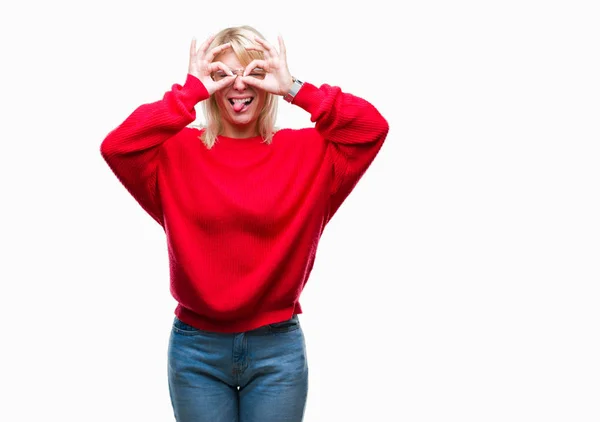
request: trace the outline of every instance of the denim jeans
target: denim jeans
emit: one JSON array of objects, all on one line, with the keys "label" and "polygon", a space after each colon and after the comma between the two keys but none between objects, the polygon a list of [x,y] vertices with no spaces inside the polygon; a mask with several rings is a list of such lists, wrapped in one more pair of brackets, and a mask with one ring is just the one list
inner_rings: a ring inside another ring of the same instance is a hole
[{"label": "denim jeans", "polygon": [[308,391],[308,370],[304,337],[297,314],[289,320],[269,325],[247,332],[231,334],[217,333],[196,329],[175,318],[170,337],[168,352],[168,376],[170,396],[176,420],[182,422],[302,422]]}]

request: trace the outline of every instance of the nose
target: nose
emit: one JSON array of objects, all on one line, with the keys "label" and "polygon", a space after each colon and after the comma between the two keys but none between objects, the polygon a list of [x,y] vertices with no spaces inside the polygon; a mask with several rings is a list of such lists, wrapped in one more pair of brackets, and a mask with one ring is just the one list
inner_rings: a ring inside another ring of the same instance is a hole
[{"label": "nose", "polygon": [[241,76],[238,75],[235,80],[233,84],[233,87],[235,90],[242,91],[246,89],[246,84],[242,81]]}]

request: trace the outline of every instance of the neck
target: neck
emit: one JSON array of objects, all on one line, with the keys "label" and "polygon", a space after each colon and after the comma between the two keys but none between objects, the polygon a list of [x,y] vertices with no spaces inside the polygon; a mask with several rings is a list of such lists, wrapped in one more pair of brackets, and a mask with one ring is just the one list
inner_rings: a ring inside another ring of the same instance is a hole
[{"label": "neck", "polygon": [[249,138],[258,136],[259,134],[255,124],[243,125],[235,125],[235,126],[225,124],[221,135],[226,137],[233,138]]}]

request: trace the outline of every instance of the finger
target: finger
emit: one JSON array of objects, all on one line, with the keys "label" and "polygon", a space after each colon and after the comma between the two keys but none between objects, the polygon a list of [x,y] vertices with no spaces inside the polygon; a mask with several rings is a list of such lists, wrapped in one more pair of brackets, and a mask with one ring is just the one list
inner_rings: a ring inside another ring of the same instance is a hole
[{"label": "finger", "polygon": [[237,77],[237,75],[233,75],[233,76],[225,78],[218,82],[216,82],[217,91],[218,90],[220,90],[230,85],[232,85]]},{"label": "finger", "polygon": [[264,81],[259,79],[254,78],[249,76],[242,76],[242,82],[245,84],[264,90]]},{"label": "finger", "polygon": [[273,56],[277,56],[278,54],[277,50],[265,40],[255,35],[254,39],[267,50],[269,54]]},{"label": "finger", "polygon": [[286,55],[287,53],[286,48],[283,39],[284,38],[280,35],[278,35],[279,49],[280,53],[285,60],[287,56]]},{"label": "finger", "polygon": [[203,55],[208,48],[209,45],[211,44],[215,37],[215,35],[210,35],[202,44],[195,54],[198,54]]},{"label": "finger", "polygon": [[211,49],[204,57],[207,61],[211,61],[222,52],[227,49],[231,47],[231,43],[227,42]]},{"label": "finger", "polygon": [[244,71],[243,76],[246,76],[250,74],[254,69],[259,68],[263,69],[263,70],[268,72],[268,65],[267,61],[258,59],[256,59],[252,61],[245,67]]},{"label": "finger", "polygon": [[195,55],[196,51],[196,38],[193,38],[191,42],[190,51],[190,56],[191,56]]},{"label": "finger", "polygon": [[264,59],[268,59],[267,60],[271,57],[268,51],[266,51],[263,47],[259,46],[249,46],[244,48],[247,50],[249,50],[261,52],[263,55]]},{"label": "finger", "polygon": [[268,54],[268,53],[262,46],[258,45],[251,45],[244,48],[247,50],[258,51],[263,53],[264,54]]},{"label": "finger", "polygon": [[220,70],[224,71],[227,75],[231,76],[235,76],[231,70],[228,66],[221,62],[217,61],[218,62],[213,62],[209,64],[208,68],[210,73]]},{"label": "finger", "polygon": [[189,64],[190,68],[192,64],[195,60],[196,56],[196,40],[197,39],[193,38],[191,43],[190,50]]}]

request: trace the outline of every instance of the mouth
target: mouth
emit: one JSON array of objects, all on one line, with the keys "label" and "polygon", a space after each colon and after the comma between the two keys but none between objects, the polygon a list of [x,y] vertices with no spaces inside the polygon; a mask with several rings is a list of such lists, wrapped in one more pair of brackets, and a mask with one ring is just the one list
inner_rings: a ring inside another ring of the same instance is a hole
[{"label": "mouth", "polygon": [[245,97],[243,98],[229,98],[228,100],[233,107],[234,111],[238,112],[245,111],[253,101],[254,97]]}]

